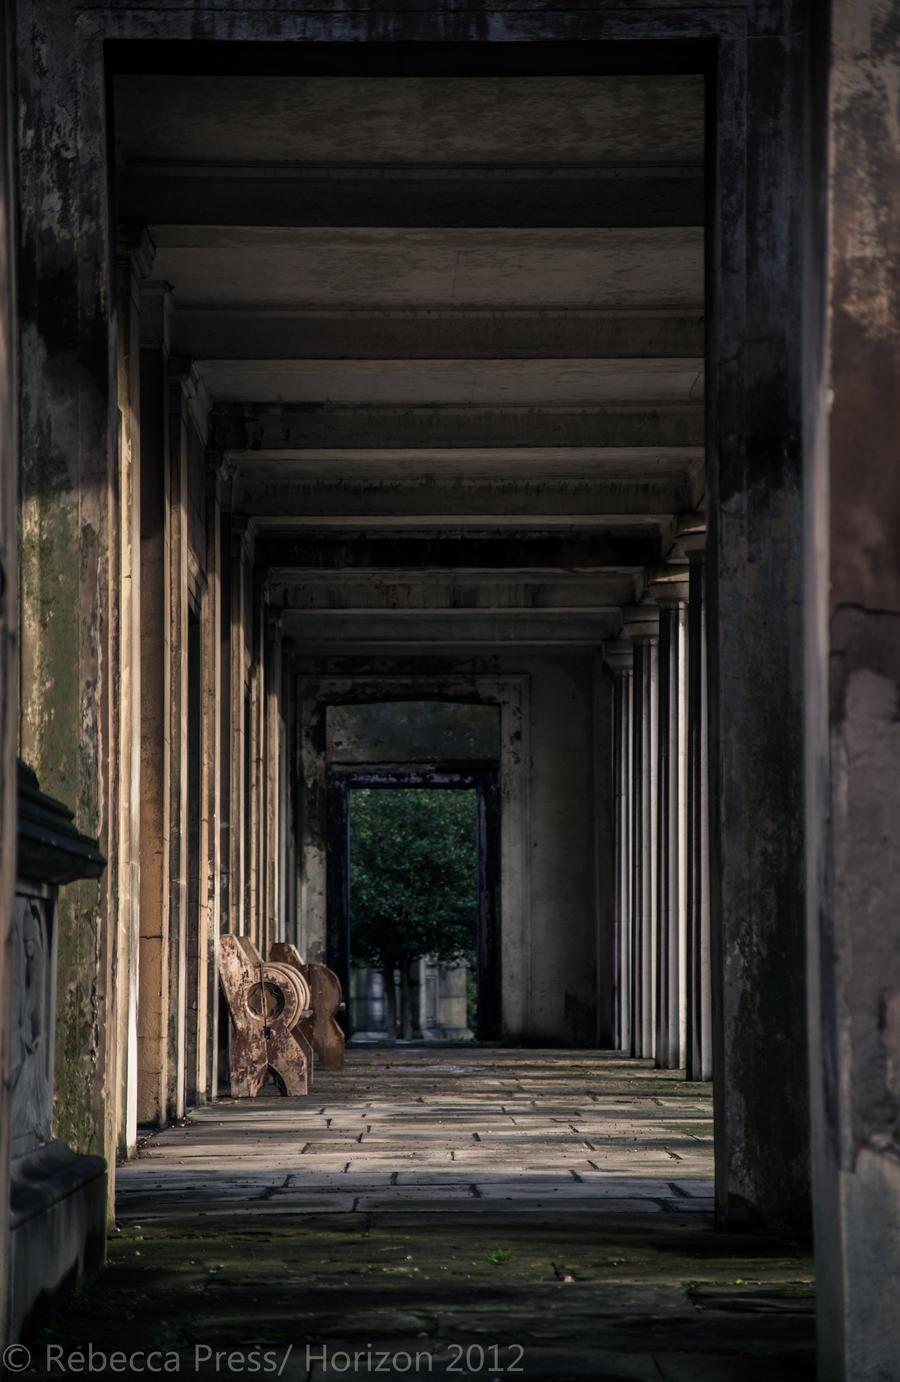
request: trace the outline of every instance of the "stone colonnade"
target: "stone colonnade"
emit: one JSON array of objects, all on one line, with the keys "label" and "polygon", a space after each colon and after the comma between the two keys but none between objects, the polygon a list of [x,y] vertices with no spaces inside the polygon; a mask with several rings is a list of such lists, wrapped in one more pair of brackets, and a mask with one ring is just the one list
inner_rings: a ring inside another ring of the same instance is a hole
[{"label": "stone colonnade", "polygon": [[623,612],[622,637],[605,645],[604,655],[614,681],[611,759],[615,802],[616,1036],[619,1047],[637,1057],[653,1058],[659,1068],[685,1069],[689,1079],[712,1078],[706,679],[704,580],[705,522],[702,515],[687,517],[667,566],[650,573],[645,600]]},{"label": "stone colonnade", "polygon": [[129,964],[118,972],[115,993],[119,1100],[114,1138],[121,1153],[134,1146],[138,1123],[158,1124],[182,1116],[189,1105],[215,1096],[223,1074],[218,1029],[217,938],[221,929],[249,935],[262,950],[283,937],[286,906],[287,727],[282,629],[255,574],[254,531],[246,519],[231,513],[231,476],[208,441],[209,401],[193,363],[173,355],[170,344],[171,288],[153,276],[154,246],[148,233],[124,231],[118,243],[118,395],[122,402],[118,465],[120,689],[118,699],[118,952]]}]

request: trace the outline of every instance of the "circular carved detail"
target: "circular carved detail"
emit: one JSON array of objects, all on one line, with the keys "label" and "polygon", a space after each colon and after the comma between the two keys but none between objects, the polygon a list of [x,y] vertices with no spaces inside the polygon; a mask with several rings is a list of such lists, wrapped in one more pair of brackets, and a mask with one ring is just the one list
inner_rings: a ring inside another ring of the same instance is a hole
[{"label": "circular carved detail", "polygon": [[246,991],[245,1006],[250,1017],[267,1025],[276,1021],[283,1022],[290,1030],[295,1026],[304,1010],[310,1006],[309,987],[301,974],[291,966],[277,963],[269,962],[256,969],[255,974],[259,976]]},{"label": "circular carved detail", "polygon": [[247,995],[247,1006],[253,1015],[267,1022],[271,1021],[281,1016],[285,1007],[285,996],[283,990],[271,981],[262,983],[258,982],[252,986]]}]

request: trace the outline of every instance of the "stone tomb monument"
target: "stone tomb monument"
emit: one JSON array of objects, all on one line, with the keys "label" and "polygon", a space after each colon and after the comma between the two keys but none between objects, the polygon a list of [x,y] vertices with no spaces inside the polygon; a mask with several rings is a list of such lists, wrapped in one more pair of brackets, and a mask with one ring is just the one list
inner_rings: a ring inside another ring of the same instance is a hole
[{"label": "stone tomb monument", "polygon": [[106,1216],[106,1162],[102,1157],[77,1154],[52,1133],[53,1107],[56,983],[57,907],[59,886],[79,879],[98,878],[106,865],[95,841],[77,832],[70,810],[40,791],[34,772],[18,764],[17,877],[13,936],[14,960],[12,1027],[11,1137],[9,1320],[10,1339],[20,1338],[38,1324],[48,1305],[75,1287],[83,1276],[98,1269],[103,1260]]}]

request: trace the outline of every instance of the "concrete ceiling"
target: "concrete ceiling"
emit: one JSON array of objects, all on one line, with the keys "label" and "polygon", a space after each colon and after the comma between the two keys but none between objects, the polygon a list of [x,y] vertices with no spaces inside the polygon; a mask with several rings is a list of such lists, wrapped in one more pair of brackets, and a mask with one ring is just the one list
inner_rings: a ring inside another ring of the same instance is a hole
[{"label": "concrete ceiling", "polygon": [[703,499],[703,82],[699,76],[497,77],[180,77],[118,77],[115,92],[119,220],[148,227],[157,248],[152,277],[173,287],[172,351],[194,360],[211,401],[210,442],[230,480],[232,508],[252,523],[271,602],[284,607],[286,628],[305,651],[586,648],[616,634],[620,606],[639,594],[645,567],[662,559],[672,542],[678,517]]}]

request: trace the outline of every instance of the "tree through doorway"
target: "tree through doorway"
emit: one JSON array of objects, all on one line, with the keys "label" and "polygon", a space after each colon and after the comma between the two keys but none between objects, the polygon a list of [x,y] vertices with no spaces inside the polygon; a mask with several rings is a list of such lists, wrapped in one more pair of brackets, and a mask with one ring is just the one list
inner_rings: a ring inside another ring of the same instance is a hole
[{"label": "tree through doorway", "polygon": [[499,909],[499,789],[497,768],[460,770],[412,769],[360,769],[331,767],[328,777],[328,963],[340,976],[350,999],[347,1012],[348,1031],[376,1035],[379,1022],[390,1040],[394,1035],[460,1039],[472,1033],[480,1040],[499,1040],[501,1017]]},{"label": "tree through doorway", "polygon": [[474,789],[381,788],[351,788],[349,805],[350,935],[352,1020],[355,1031],[386,1032],[389,1037],[470,1040],[477,1026],[477,803]]}]

